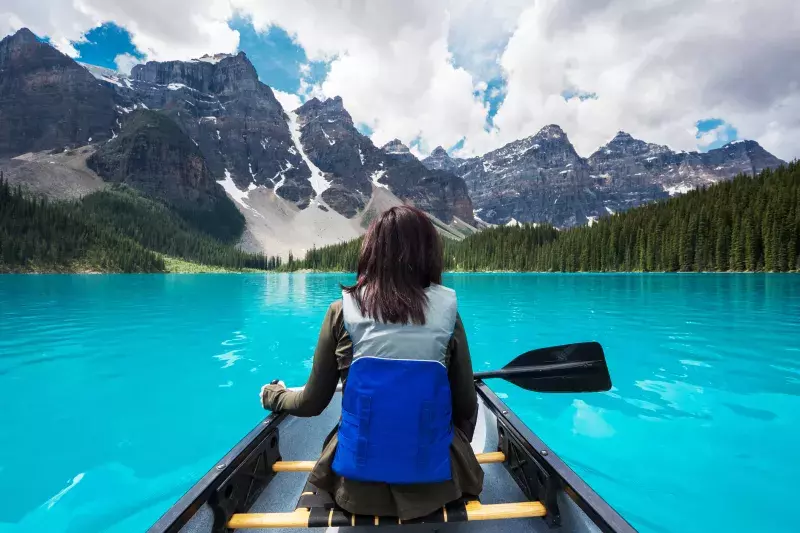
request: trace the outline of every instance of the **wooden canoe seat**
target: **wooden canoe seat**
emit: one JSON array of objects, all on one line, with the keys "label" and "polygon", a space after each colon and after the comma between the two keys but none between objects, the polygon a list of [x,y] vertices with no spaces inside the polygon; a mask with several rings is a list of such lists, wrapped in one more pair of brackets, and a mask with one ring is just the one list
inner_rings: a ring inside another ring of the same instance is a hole
[{"label": "wooden canoe seat", "polygon": [[[315,464],[315,461],[278,461],[273,466],[273,472],[311,472]],[[492,452],[475,454],[479,463],[482,464],[501,463],[505,461],[505,455],[501,452]]]},{"label": "wooden canoe seat", "polygon": [[429,516],[403,522],[395,517],[385,517],[353,515],[337,508],[329,509],[322,508],[300,509],[287,513],[256,513],[234,514],[228,524],[230,529],[263,528],[284,528],[339,527],[357,526],[440,523],[502,519],[543,517],[546,513],[544,506],[539,502],[527,502],[484,505],[476,501],[452,503]]},{"label": "wooden canoe seat", "polygon": [[284,513],[250,513],[234,514],[228,524],[230,529],[264,528],[294,528],[372,526],[407,524],[424,524],[503,519],[543,517],[547,512],[540,502],[527,502],[484,505],[478,501],[459,501],[451,503],[428,516],[406,521],[402,521],[396,517],[385,517],[354,515],[338,507],[329,493],[319,490],[307,482],[298,501],[296,511]]}]

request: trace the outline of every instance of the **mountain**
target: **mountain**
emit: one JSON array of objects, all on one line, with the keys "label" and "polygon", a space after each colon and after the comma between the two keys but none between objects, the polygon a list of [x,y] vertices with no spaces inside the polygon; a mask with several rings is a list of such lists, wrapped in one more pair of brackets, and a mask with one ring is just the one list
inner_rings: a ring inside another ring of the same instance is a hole
[{"label": "mountain", "polygon": [[24,29],[0,41],[0,157],[47,149],[80,146],[110,138],[116,117],[113,101],[114,93],[110,88],[97,83],[92,75],[74,61],[38,39],[30,30]]},{"label": "mountain", "polygon": [[280,183],[279,196],[301,208],[308,206],[315,193],[309,181],[310,170],[296,148],[288,118],[271,89],[260,81],[254,68],[243,52],[236,55],[221,54],[192,61],[151,62],[133,67],[130,79],[110,79],[106,76],[97,76],[100,80],[113,87],[117,95],[117,107],[123,114],[142,107],[160,110],[177,123],[200,149],[212,174],[218,179],[229,178],[241,190],[253,185],[273,189]]},{"label": "mountain", "polygon": [[164,114],[149,110],[137,110],[125,117],[120,133],[102,145],[88,159],[86,164],[107,182],[125,184],[152,198],[163,200],[198,228],[224,241],[236,240],[244,228],[244,218],[214,179],[199,149],[180,128],[177,124]]},{"label": "mountain", "polygon": [[457,173],[459,168],[464,162],[464,160],[459,158],[451,158],[447,152],[442,146],[438,146],[428,157],[422,160],[423,164],[428,168],[432,170],[442,170],[450,172]]},{"label": "mountain", "polygon": [[[307,101],[297,112],[284,110],[269,87],[259,80],[255,69],[244,53],[206,56],[190,61],[149,62],[134,67],[129,75],[73,61],[24,29],[2,41],[0,67],[0,167],[13,184],[19,183],[54,198],[73,199],[116,183],[130,186],[150,198],[164,203],[198,228],[226,242],[241,232],[240,246],[253,252],[288,253],[359,236],[375,214],[400,203],[412,203],[428,212],[442,233],[458,239],[473,231],[472,204],[464,181],[451,173],[427,170],[400,142],[397,150],[382,150],[357,131],[340,98]],[[241,233],[242,213],[247,227]]]},{"label": "mountain", "polygon": [[296,110],[301,134],[302,147],[313,166],[323,173],[325,182],[322,198],[335,210],[349,218],[364,209],[376,188],[387,189],[400,199],[413,204],[446,223],[450,223],[456,217],[468,223],[473,222],[471,202],[465,182],[451,173],[428,169],[397,139],[380,149],[357,130],[340,97],[321,101],[313,97]]},{"label": "mountain", "polygon": [[506,145],[481,157],[466,160],[457,170],[468,185],[476,210],[476,216],[484,221],[495,224],[505,224],[512,221],[525,222],[544,222],[559,226],[570,226],[583,223],[590,217],[598,217],[603,209],[602,201],[596,193],[587,161],[578,155],[562,129],[556,125],[549,125],[533,136]]},{"label": "mountain", "polygon": [[[467,271],[623,272],[629,271],[654,272],[751,271],[800,272],[800,219],[797,199],[800,194],[800,162],[795,162],[776,170],[766,170],[753,177],[743,176],[664,201],[632,209],[613,217],[606,217],[590,227],[585,225],[560,231],[548,225],[497,226],[469,236],[461,241],[445,240],[444,257],[446,270]],[[357,267],[359,241],[316,249],[294,267],[353,271]]]},{"label": "mountain", "polygon": [[741,173],[753,175],[767,168],[776,168],[784,162],[770,154],[754,141],[736,141],[706,153],[672,151],[666,146],[648,143],[621,132],[585,160],[578,155],[562,130],[557,125],[549,125],[532,137],[510,143],[502,148],[479,157],[463,160],[452,158],[440,147],[422,162],[428,167],[449,169],[464,178],[468,185],[479,218],[494,225],[524,222],[550,223],[561,228],[595,221],[600,217],[688,191],[698,187],[730,179]]},{"label": "mountain", "polygon": [[386,144],[380,149],[385,153],[394,156],[399,159],[409,161],[416,158],[410,151],[408,147],[398,139],[395,139]]},{"label": "mountain", "polygon": [[610,142],[596,151],[588,159],[596,184],[605,197],[604,205],[612,211],[622,210],[664,197],[686,192],[698,187],[730,179],[739,174],[754,175],[767,168],[776,168],[784,162],[770,154],[754,141],[736,141],[705,153],[691,152],[674,152],[666,146],[653,144],[638,140],[624,132],[619,132]]},{"label": "mountain", "polygon": [[372,196],[372,182],[386,186],[403,201],[411,202],[446,222],[457,216],[468,222],[472,221],[467,188],[458,177],[429,171],[406,148],[403,156],[377,149],[370,140],[357,131],[340,97],[326,100],[311,99],[297,110],[285,113],[270,88],[258,80],[256,71],[243,52],[233,56],[220,54],[191,61],[154,62],[135,66],[129,79],[91,68],[96,78],[115,89],[118,109],[124,113],[141,108],[158,109],[175,121],[199,147],[214,175],[232,181],[225,188],[234,196],[259,187],[272,189],[276,195],[302,209],[308,208],[316,197],[346,218],[352,218],[363,211]]}]

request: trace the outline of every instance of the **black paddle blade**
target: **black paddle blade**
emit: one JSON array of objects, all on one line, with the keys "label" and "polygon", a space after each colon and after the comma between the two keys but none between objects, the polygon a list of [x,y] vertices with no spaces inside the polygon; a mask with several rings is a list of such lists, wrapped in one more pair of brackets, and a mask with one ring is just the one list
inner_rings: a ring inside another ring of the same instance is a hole
[{"label": "black paddle blade", "polygon": [[502,378],[524,389],[539,392],[595,392],[606,391],[611,388],[611,381],[602,346],[595,342],[588,342],[545,348],[527,352],[517,357],[502,369],[497,371],[476,373],[475,378],[482,379],[492,377]]}]

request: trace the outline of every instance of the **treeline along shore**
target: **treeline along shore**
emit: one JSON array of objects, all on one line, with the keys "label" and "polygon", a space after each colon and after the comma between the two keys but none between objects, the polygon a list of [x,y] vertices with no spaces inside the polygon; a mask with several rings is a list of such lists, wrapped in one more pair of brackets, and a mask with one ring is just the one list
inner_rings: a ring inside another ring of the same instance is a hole
[{"label": "treeline along shore", "polygon": [[[594,224],[561,231],[546,225],[530,225],[490,228],[458,242],[444,239],[445,268],[450,271],[589,272],[794,272],[800,269],[800,163],[794,162],[775,170],[766,170],[755,177],[739,176],[731,181],[692,191],[684,195],[605,217]],[[305,269],[321,271],[352,271],[356,269],[360,240],[309,251],[304,261],[293,261],[281,268],[290,270]]]},{"label": "treeline along shore", "polygon": [[[605,217],[593,224],[561,231],[547,224],[488,228],[459,241],[444,239],[445,268],[450,271],[587,272],[796,272],[800,267],[800,163],[794,162],[775,170],[766,170],[754,177],[743,176],[677,197]],[[209,270],[256,271],[355,271],[361,239],[309,251],[303,259],[289,256],[289,260],[238,250],[233,239],[214,234],[201,224],[158,201],[119,185],[89,195],[76,202],[50,201],[14,187],[0,177],[0,272],[165,272],[170,265],[186,263],[209,266]]]}]

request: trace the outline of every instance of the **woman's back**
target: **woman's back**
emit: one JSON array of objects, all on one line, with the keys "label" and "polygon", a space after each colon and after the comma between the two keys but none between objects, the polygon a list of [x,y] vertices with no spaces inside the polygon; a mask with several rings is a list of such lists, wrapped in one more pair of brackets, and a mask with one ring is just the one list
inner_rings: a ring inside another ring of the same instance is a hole
[{"label": "woman's back", "polygon": [[440,285],[442,265],[441,244],[433,225],[424,213],[403,205],[385,212],[370,226],[362,247],[356,285],[343,288],[343,298],[330,306],[322,327],[310,379],[303,392],[293,393],[274,385],[265,387],[262,400],[266,408],[303,416],[315,416],[327,406],[340,379],[344,384],[341,422],[329,438],[309,482],[332,493],[340,506],[352,513],[399,516],[404,520],[425,515],[465,495],[478,496],[484,475],[469,445],[475,423],[477,403],[466,336],[458,314],[455,292]]}]

